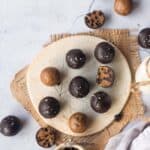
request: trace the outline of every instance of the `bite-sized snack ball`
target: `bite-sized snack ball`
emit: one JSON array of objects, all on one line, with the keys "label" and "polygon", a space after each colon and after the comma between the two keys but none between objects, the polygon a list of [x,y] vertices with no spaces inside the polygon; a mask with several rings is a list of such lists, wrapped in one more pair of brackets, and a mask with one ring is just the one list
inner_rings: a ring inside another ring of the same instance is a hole
[{"label": "bite-sized snack ball", "polygon": [[100,66],[98,69],[96,81],[97,84],[102,87],[105,88],[111,87],[113,84],[115,79],[115,75],[114,72],[111,67],[105,66]]},{"label": "bite-sized snack ball", "polygon": [[142,30],[141,30],[138,36],[138,42],[141,47],[148,49],[150,49],[150,28],[146,28]]},{"label": "bite-sized snack ball", "polygon": [[72,69],[77,69],[82,67],[85,63],[86,61],[86,57],[84,53],[83,54],[82,50],[78,49],[73,49],[69,51],[66,55],[66,61],[69,67],[74,68]]},{"label": "bite-sized snack ball", "polygon": [[44,127],[46,128],[41,128],[37,131],[36,136],[36,140],[39,145],[44,148],[49,148],[55,144],[56,136],[56,132],[53,128],[49,127]]},{"label": "bite-sized snack ball", "polygon": [[50,86],[59,85],[61,81],[60,74],[60,72],[58,71],[59,70],[53,67],[48,67],[46,68],[42,71],[40,76],[42,83],[48,86]]},{"label": "bite-sized snack ball", "polygon": [[46,118],[53,118],[57,116],[60,110],[60,106],[59,101],[52,97],[46,97],[42,99],[39,105],[39,111],[42,116]]},{"label": "bite-sized snack ball", "polygon": [[107,64],[108,63],[112,62],[112,61],[114,58],[115,54],[115,50],[113,46],[106,42],[102,42],[100,43],[96,46],[94,54],[97,60],[101,63]]},{"label": "bite-sized snack ball", "polygon": [[100,91],[101,92],[96,92],[91,98],[91,106],[95,112],[100,113],[104,113],[108,111],[111,106],[111,98],[107,93]]},{"label": "bite-sized snack ball", "polygon": [[71,95],[77,98],[82,98],[86,96],[87,94],[88,96],[90,85],[89,87],[89,83],[84,77],[78,76],[74,78],[73,78],[70,83],[69,88],[69,92],[70,90]]},{"label": "bite-sized snack ball", "polygon": [[82,133],[86,131],[87,127],[87,116],[85,114],[78,112],[74,114],[69,118],[69,126],[72,131],[76,133]]},{"label": "bite-sized snack ball", "polygon": [[2,120],[0,123],[0,131],[3,135],[8,136],[13,136],[17,134],[21,129],[22,125],[20,119],[18,117],[14,116],[8,116],[3,119]]},{"label": "bite-sized snack ball", "polygon": [[96,10],[92,12],[87,14],[85,17],[85,23],[89,28],[96,29],[100,28],[104,23],[105,21],[105,17],[103,12],[99,10]]}]

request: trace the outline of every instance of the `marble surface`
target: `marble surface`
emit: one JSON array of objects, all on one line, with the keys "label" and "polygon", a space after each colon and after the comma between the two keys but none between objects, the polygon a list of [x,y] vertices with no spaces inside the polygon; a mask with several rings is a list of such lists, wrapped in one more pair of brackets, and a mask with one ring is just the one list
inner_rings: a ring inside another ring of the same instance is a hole
[{"label": "marble surface", "polygon": [[[37,123],[33,120],[29,113],[24,110],[20,104],[18,104],[12,96],[10,90],[10,82],[15,73],[21,68],[27,64],[31,62],[32,59],[40,49],[42,44],[47,40],[50,34],[54,33],[67,32],[71,32],[88,31],[89,29],[85,26],[83,21],[83,17],[79,17],[75,23],[74,21],[78,16],[82,16],[88,12],[88,7],[92,0],[87,0],[83,1],[79,0],[12,0],[14,1],[6,0],[0,0],[0,65],[0,72],[1,76],[0,81],[0,119],[7,115],[11,114],[19,116],[24,122],[24,127],[19,134],[13,137],[5,137],[0,134],[0,149],[7,150],[43,150],[36,143],[34,136],[36,132],[39,127]],[[100,9],[104,11],[107,17],[105,28],[137,28],[139,29],[145,27],[150,26],[149,18],[150,10],[149,8],[150,4],[150,0],[135,0],[135,6],[134,10],[130,16],[124,17],[119,16],[113,12],[113,0],[95,0],[95,2],[92,9]],[[141,50],[141,54],[142,58],[150,54]],[[144,96],[144,100],[148,101],[148,96]]]}]

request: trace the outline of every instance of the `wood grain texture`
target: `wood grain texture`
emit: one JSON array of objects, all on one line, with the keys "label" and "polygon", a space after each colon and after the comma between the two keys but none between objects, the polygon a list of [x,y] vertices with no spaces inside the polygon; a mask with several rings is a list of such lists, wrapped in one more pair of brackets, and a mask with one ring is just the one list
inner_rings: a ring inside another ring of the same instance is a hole
[{"label": "wood grain texture", "polygon": [[[118,122],[114,121],[110,126],[106,128],[101,132],[91,136],[87,137],[77,138],[68,136],[61,133],[58,133],[57,144],[64,142],[67,142],[72,141],[78,143],[80,143],[86,146],[88,150],[103,150],[110,137],[120,132],[125,125],[130,121],[133,120],[138,117],[141,119],[144,113],[144,109],[141,101],[140,94],[137,90],[136,92],[132,93],[131,94],[127,103],[123,111],[123,118]],[[132,72],[133,78],[133,82],[134,80],[134,75],[137,68],[140,63],[140,59],[139,57],[137,41],[135,36],[131,36],[129,30],[117,30],[106,29],[102,30],[98,30],[94,32],[84,33],[80,33],[80,35],[88,35],[100,37],[105,39],[111,42],[117,46],[122,52],[126,57],[130,66]],[[33,117],[40,125],[41,126],[46,126],[46,125],[39,116],[34,109],[30,100],[26,87],[26,72],[28,67],[26,67],[16,74],[11,84],[11,89],[12,93],[17,100],[23,105],[25,109],[31,113]],[[58,35],[54,35],[50,36],[50,42],[48,41],[44,46],[48,45],[52,42],[68,36],[74,36],[70,34],[60,34]]]}]

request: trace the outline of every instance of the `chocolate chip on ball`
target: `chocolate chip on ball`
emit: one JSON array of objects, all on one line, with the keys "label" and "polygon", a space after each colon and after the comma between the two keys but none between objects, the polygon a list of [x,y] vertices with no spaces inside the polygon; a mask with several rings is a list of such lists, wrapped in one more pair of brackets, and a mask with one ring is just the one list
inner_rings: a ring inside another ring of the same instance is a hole
[{"label": "chocolate chip on ball", "polygon": [[46,68],[42,71],[40,76],[42,83],[48,86],[50,86],[59,85],[61,80],[60,77],[60,72],[58,71],[59,70],[53,67],[49,67],[47,68]]},{"label": "chocolate chip on ball", "polygon": [[69,51],[66,55],[66,61],[69,67],[74,68],[72,69],[77,69],[82,67],[85,63],[86,61],[86,57],[84,53],[83,54],[82,50],[78,49],[73,49]]},{"label": "chocolate chip on ball", "polygon": [[3,135],[8,136],[13,136],[17,134],[21,129],[22,125],[20,119],[18,117],[14,116],[8,116],[3,119],[2,120],[0,123],[0,131]]},{"label": "chocolate chip on ball", "polygon": [[108,63],[112,62],[112,61],[114,58],[115,54],[115,50],[113,46],[106,42],[102,42],[100,43],[96,46],[94,54],[97,60],[101,63],[107,64]]},{"label": "chocolate chip on ball", "polygon": [[72,131],[76,133],[81,133],[86,131],[87,127],[87,116],[85,114],[78,112],[74,114],[70,117],[69,122],[69,126]]},{"label": "chocolate chip on ball", "polygon": [[36,140],[39,145],[44,148],[49,148],[55,144],[56,136],[56,132],[53,128],[49,127],[44,127],[46,128],[41,128],[37,131],[36,136]]},{"label": "chocolate chip on ball", "polygon": [[118,115],[117,113],[114,118],[116,122],[117,120],[117,122],[121,121],[122,117],[123,119],[123,113],[121,111]]},{"label": "chocolate chip on ball", "polygon": [[100,66],[98,69],[96,82],[97,82],[98,85],[104,88],[107,88],[112,86],[114,82],[115,78],[115,76],[114,72],[111,67],[105,66]]},{"label": "chocolate chip on ball", "polygon": [[78,76],[74,78],[73,78],[71,82],[70,81],[69,90],[71,94],[71,95],[77,98],[82,98],[86,96],[87,94],[88,96],[90,85],[89,87],[89,83],[84,77]]},{"label": "chocolate chip on ball", "polygon": [[107,93],[100,91],[101,92],[96,92],[91,98],[91,106],[95,112],[100,113],[104,113],[108,111],[110,109],[111,105],[111,98]]},{"label": "chocolate chip on ball", "polygon": [[104,23],[105,21],[105,17],[103,12],[99,10],[96,10],[92,12],[87,14],[85,17],[85,23],[89,28],[93,29],[97,29],[101,27]]},{"label": "chocolate chip on ball", "polygon": [[42,116],[46,118],[53,118],[57,116],[60,110],[60,106],[59,101],[52,97],[44,97],[46,98],[42,99],[39,105],[39,111]]},{"label": "chocolate chip on ball", "polygon": [[150,49],[150,28],[146,28],[142,30],[141,30],[138,36],[138,42],[141,47],[148,49]]}]

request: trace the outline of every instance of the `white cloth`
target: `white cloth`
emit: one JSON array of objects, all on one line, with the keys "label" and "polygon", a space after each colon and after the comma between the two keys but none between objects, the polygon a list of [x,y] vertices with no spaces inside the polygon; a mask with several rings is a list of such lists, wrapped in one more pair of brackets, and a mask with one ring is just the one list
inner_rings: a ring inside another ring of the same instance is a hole
[{"label": "white cloth", "polygon": [[150,124],[143,122],[139,121],[135,121],[127,126],[124,130],[124,131],[117,135],[111,138],[106,146],[105,150],[150,150]]}]

